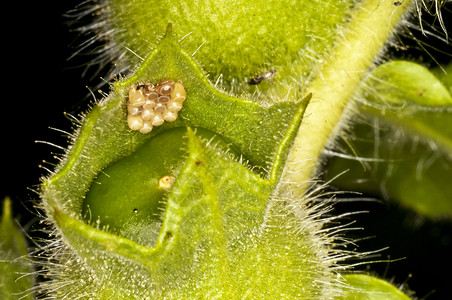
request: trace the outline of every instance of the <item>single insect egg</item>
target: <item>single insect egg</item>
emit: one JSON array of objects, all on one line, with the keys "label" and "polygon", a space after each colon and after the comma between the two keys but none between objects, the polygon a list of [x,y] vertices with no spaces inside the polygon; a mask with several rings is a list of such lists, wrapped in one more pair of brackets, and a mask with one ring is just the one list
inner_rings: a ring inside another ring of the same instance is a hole
[{"label": "single insect egg", "polygon": [[175,181],[175,177],[168,175],[166,175],[159,179],[159,188],[166,190],[169,190],[171,188]]},{"label": "single insect egg", "polygon": [[175,84],[173,80],[169,79],[163,79],[157,84],[156,89],[159,95],[170,95],[174,89]]},{"label": "single insect egg", "polygon": [[129,115],[134,116],[140,116],[142,112],[143,108],[141,107],[135,107],[129,104],[128,106],[127,104],[128,113]]},{"label": "single insect egg", "polygon": [[127,118],[128,125],[130,129],[135,130],[140,130],[142,127],[144,122],[142,118],[139,116],[134,116],[128,115]]},{"label": "single insect egg", "polygon": [[149,83],[142,83],[144,84],[139,84],[137,87],[137,89],[141,89],[143,94],[146,96],[148,96],[152,93],[155,92],[155,88],[153,84]]},{"label": "single insect egg", "polygon": [[156,113],[152,108],[145,108],[141,114],[141,118],[146,121],[152,120],[155,117]]},{"label": "single insect egg", "polygon": [[146,95],[146,99],[152,101],[157,101],[158,97],[159,99],[159,95],[155,90]]},{"label": "single insect egg", "polygon": [[182,103],[171,100],[172,101],[168,102],[167,107],[168,110],[173,112],[177,112],[181,110],[182,106]]},{"label": "single insect egg", "polygon": [[149,121],[144,121],[142,126],[140,130],[139,128],[140,133],[146,134],[147,133],[151,132],[153,128],[153,126],[151,122]]},{"label": "single insect egg", "polygon": [[157,112],[153,119],[151,124],[154,126],[159,126],[163,124],[164,122],[164,120],[162,114],[158,113]]},{"label": "single insect egg", "polygon": [[155,112],[160,113],[164,113],[162,112],[166,111],[166,104],[161,103],[157,103],[155,107],[154,108]]},{"label": "single insect egg", "polygon": [[170,110],[166,111],[163,115],[163,119],[168,122],[172,122],[176,120],[178,116],[177,112],[169,111]]},{"label": "single insect egg", "polygon": [[129,99],[129,104],[133,106],[134,107],[139,107],[145,104],[145,97],[142,92],[142,89],[137,89],[137,87],[136,85],[132,85],[129,89],[129,96],[128,101]]},{"label": "single insect egg", "polygon": [[169,102],[170,101],[170,97],[168,96],[161,96],[158,98],[158,102],[161,103],[163,103],[164,104]]},{"label": "single insect egg", "polygon": [[174,89],[171,94],[171,99],[174,101],[178,102],[182,102],[185,100],[186,96],[186,92],[182,84],[183,83],[177,82],[174,85]]},{"label": "single insect egg", "polygon": [[145,104],[143,105],[143,109],[151,109],[155,107],[157,103],[155,102],[157,101],[151,100],[146,100]]}]

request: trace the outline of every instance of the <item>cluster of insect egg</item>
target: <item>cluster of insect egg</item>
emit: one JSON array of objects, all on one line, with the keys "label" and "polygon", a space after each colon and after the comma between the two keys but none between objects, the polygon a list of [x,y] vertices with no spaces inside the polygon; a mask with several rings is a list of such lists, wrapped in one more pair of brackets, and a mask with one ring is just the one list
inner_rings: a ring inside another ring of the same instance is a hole
[{"label": "cluster of insect egg", "polygon": [[186,97],[186,93],[182,83],[174,81],[170,79],[163,79],[155,86],[150,83],[133,84],[129,89],[129,96],[127,106],[128,113],[127,118],[127,122],[130,129],[138,131],[144,134],[152,131],[153,127],[162,125],[165,121],[172,122],[176,120]]}]

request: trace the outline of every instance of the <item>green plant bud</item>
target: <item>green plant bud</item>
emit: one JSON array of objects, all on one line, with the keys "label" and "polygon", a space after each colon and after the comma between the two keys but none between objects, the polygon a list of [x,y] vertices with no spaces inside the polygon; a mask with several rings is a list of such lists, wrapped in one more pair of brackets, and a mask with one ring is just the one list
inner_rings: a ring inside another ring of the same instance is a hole
[{"label": "green plant bud", "polygon": [[[253,283],[244,287],[257,297],[277,295],[283,292],[295,296],[304,284],[309,295],[323,295],[322,285],[314,282],[331,280],[327,265],[322,263],[323,249],[311,241],[309,232],[297,233],[303,222],[288,199],[273,205],[272,193],[283,171],[284,164],[311,95],[298,102],[287,101],[270,105],[233,97],[219,92],[212,87],[191,56],[183,51],[169,30],[158,48],[150,54],[133,76],[115,85],[110,95],[96,106],[87,115],[64,164],[43,184],[43,195],[47,212],[60,231],[62,240],[71,247],[74,256],[62,255],[59,259],[60,265],[53,266],[51,274],[55,274],[54,285],[63,284],[58,291],[65,295],[74,295],[88,291],[96,299],[126,298],[132,295],[144,300],[153,296],[159,298],[199,298],[212,293],[236,298],[244,292],[241,282],[253,278]],[[131,110],[128,103],[142,84],[160,82],[164,77],[182,82],[187,95],[175,84],[176,97],[185,99],[176,121],[163,123],[144,133],[129,125],[128,116],[140,117],[140,111]],[[278,288],[262,289],[261,281],[274,280],[280,276],[287,277]],[[78,291],[64,286],[64,280],[78,280]],[[313,274],[302,282],[295,284],[306,270],[312,270]],[[295,241],[287,248],[278,245],[286,238]],[[257,268],[262,256],[266,262]],[[282,269],[274,273],[275,263]],[[66,268],[78,270],[67,273]],[[80,263],[84,268],[75,268]]]},{"label": "green plant bud", "polygon": [[[320,188],[309,189],[320,153],[336,131],[349,98],[411,1],[395,6],[392,1],[302,1],[295,3],[273,1],[269,4],[181,1],[176,3],[140,1],[108,1],[105,19],[117,43],[142,60],[130,59],[129,65],[137,65],[132,75],[113,85],[109,95],[95,105],[85,118],[67,155],[55,172],[44,182],[42,190],[43,205],[61,241],[61,248],[48,255],[59,262],[49,267],[52,288],[46,289],[46,296],[67,299],[85,296],[90,299],[282,299],[332,299],[345,290],[336,273],[337,263],[354,256],[353,252],[336,250],[337,243],[346,247],[349,242],[334,235],[344,229],[323,226],[334,218],[324,217],[325,205],[313,199]],[[254,98],[245,93],[238,99],[236,92],[254,92]],[[77,282],[76,290],[66,282]],[[219,90],[226,87],[230,94]],[[214,76],[212,82],[206,76]]]}]

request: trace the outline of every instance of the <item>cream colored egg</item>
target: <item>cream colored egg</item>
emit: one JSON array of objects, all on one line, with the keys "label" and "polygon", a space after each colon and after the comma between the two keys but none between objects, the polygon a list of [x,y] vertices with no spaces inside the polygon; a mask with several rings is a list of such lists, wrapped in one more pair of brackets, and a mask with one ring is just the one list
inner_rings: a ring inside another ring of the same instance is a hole
[{"label": "cream colored egg", "polygon": [[143,105],[143,109],[151,109],[155,107],[157,103],[156,101],[152,100],[146,100],[145,104]]},{"label": "cream colored egg", "polygon": [[148,133],[152,131],[153,127],[152,123],[149,121],[145,121],[143,124],[142,128],[139,131],[144,134]]},{"label": "cream colored egg", "polygon": [[161,103],[157,103],[155,107],[154,106],[154,111],[158,113],[162,113],[166,111],[166,104]]},{"label": "cream colored egg", "polygon": [[146,108],[145,110],[144,108],[141,114],[141,118],[145,121],[153,120],[156,114],[154,110],[152,108],[148,109]]},{"label": "cream colored egg", "polygon": [[173,112],[168,110],[168,111],[165,112],[163,116],[163,119],[168,122],[173,122],[177,119],[178,115],[177,112]]},{"label": "cream colored egg", "polygon": [[171,79],[163,79],[155,86],[149,82],[134,84],[129,88],[129,96],[127,104],[127,122],[130,129],[138,131],[144,134],[151,132],[154,126],[160,126],[165,122],[174,122],[178,117],[178,113],[182,108],[182,104],[186,97],[186,92],[184,87],[181,82],[176,82]]},{"label": "cream colored egg", "polygon": [[175,181],[175,177],[168,175],[166,175],[159,179],[159,188],[166,190],[170,190]]},{"label": "cream colored egg", "polygon": [[160,96],[158,99],[158,102],[164,104],[168,103],[170,101],[170,97],[168,96],[162,96],[164,95]]},{"label": "cream colored egg", "polygon": [[157,100],[159,96],[159,94],[155,91],[154,91],[150,92],[150,93],[146,95],[146,99],[149,100],[153,101],[157,101]]},{"label": "cream colored egg", "polygon": [[174,89],[175,85],[175,83],[173,80],[169,79],[163,79],[157,84],[156,89],[159,95],[170,95]]},{"label": "cream colored egg", "polygon": [[168,102],[167,107],[168,110],[173,112],[177,112],[181,110],[182,106],[182,103],[171,100],[172,101]]},{"label": "cream colored egg", "polygon": [[155,113],[157,114],[155,115],[153,120],[151,120],[152,122],[151,124],[154,126],[159,126],[163,124],[164,122],[164,120],[162,114],[158,113]]},{"label": "cream colored egg", "polygon": [[127,117],[127,121],[128,125],[131,130],[140,130],[142,127],[144,122],[140,116],[134,116],[128,115]]},{"label": "cream colored egg", "polygon": [[142,92],[142,89],[137,89],[136,85],[132,85],[129,89],[129,96],[128,101],[129,99],[129,104],[134,107],[139,107],[145,104],[145,96]]},{"label": "cream colored egg", "polygon": [[171,99],[176,102],[183,102],[186,98],[186,92],[184,87],[181,82],[177,82],[174,84],[174,88],[171,94]]},{"label": "cream colored egg", "polygon": [[143,108],[141,107],[135,107],[132,105],[128,104],[127,107],[128,111],[128,115],[135,116],[140,116],[142,112]]}]

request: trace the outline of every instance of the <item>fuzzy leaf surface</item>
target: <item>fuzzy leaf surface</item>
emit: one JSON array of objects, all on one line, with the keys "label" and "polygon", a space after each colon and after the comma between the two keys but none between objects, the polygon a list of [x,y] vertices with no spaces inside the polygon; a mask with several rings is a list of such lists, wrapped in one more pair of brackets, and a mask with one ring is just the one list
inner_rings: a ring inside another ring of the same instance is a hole
[{"label": "fuzzy leaf surface", "polygon": [[[115,85],[106,99],[95,105],[85,118],[64,163],[58,167],[55,174],[44,182],[44,195],[49,205],[64,210],[70,211],[73,217],[80,213],[85,195],[89,189],[92,180],[108,165],[132,153],[141,145],[158,134],[170,129],[181,127],[203,128],[211,131],[230,141],[238,153],[264,178],[271,176],[270,171],[281,141],[293,117],[301,106],[294,102],[289,101],[268,105],[249,100],[237,98],[221,93],[212,86],[191,56],[181,49],[175,37],[169,34],[162,41],[158,48],[153,51],[134,75]],[[182,81],[188,95],[178,119],[174,122],[164,124],[145,135],[130,130],[127,125],[126,112],[127,91],[130,85],[141,82],[157,82],[163,78],[171,78]]]},{"label": "fuzzy leaf surface", "polygon": [[[160,34],[165,30],[168,22],[173,23],[178,36],[182,37],[181,42],[189,53],[193,53],[204,69],[215,80],[219,77],[219,84],[228,90],[236,92],[264,93],[269,90],[274,91],[277,98],[283,98],[288,91],[300,97],[300,92],[305,83],[326,57],[334,42],[339,28],[349,17],[349,13],[358,0],[297,1],[283,0],[279,1],[253,2],[240,0],[232,1],[213,0],[208,2],[188,0],[180,1],[168,1],[136,0],[132,1],[114,0],[110,2],[107,21],[111,27],[117,29],[109,36],[114,42],[133,50],[120,53],[122,63],[132,67],[138,63],[138,59],[134,52],[143,57],[158,44]],[[277,70],[274,82],[264,81],[258,86],[253,86],[246,83],[252,78],[269,70]]]},{"label": "fuzzy leaf surface", "polygon": [[309,232],[299,231],[300,219],[293,204],[282,199],[273,202],[270,197],[275,184],[261,178],[239,163],[220,153],[197,138],[193,131],[188,130],[189,156],[168,198],[162,227],[156,246],[152,248],[145,247],[128,240],[97,229],[74,219],[59,211],[55,211],[55,218],[65,237],[90,267],[91,272],[75,272],[82,282],[90,283],[91,295],[98,299],[125,298],[133,293],[140,298],[153,297],[162,298],[191,299],[212,295],[235,299],[246,293],[251,299],[287,297],[292,298],[302,295],[311,298],[322,295],[322,282],[329,271],[319,259],[316,247]]}]

